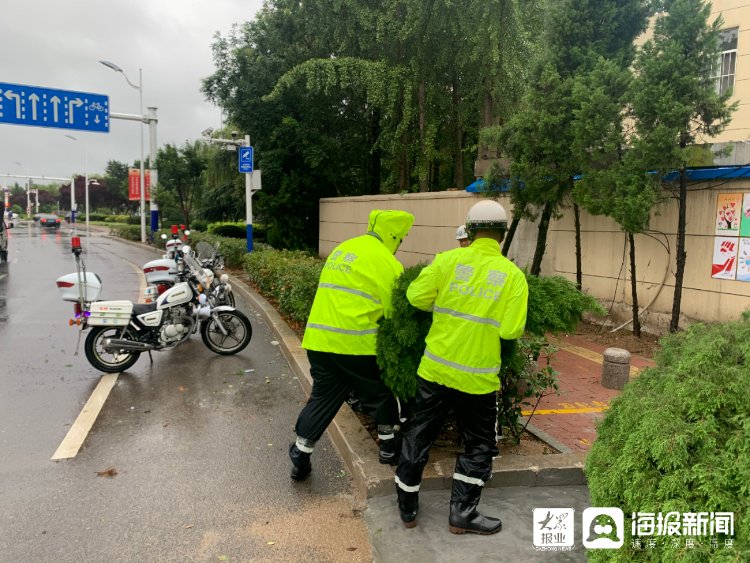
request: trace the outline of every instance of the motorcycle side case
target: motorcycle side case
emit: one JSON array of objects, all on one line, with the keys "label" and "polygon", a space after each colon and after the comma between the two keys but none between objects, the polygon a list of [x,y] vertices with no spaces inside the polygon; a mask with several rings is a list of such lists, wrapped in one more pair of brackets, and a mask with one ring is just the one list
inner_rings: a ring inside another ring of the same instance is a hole
[{"label": "motorcycle side case", "polygon": [[[72,273],[60,277],[55,281],[61,293],[62,299],[65,301],[78,302],[81,296],[79,285],[79,277],[78,273]],[[83,285],[83,296],[85,302],[89,302],[96,301],[101,293],[102,283],[100,278],[94,272],[86,272],[85,279]]]},{"label": "motorcycle side case", "polygon": [[143,270],[148,284],[170,283],[175,284],[177,272],[177,263],[172,259],[157,259],[144,264]]},{"label": "motorcycle side case", "polygon": [[130,322],[133,309],[133,302],[122,300],[120,301],[103,301],[92,303],[87,321],[87,324],[91,326],[127,326]]}]

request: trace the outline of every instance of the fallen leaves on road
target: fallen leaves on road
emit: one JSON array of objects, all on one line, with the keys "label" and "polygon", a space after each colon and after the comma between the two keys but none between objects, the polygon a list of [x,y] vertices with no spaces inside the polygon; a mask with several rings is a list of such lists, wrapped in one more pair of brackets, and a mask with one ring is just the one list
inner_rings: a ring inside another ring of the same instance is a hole
[{"label": "fallen leaves on road", "polygon": [[97,476],[102,477],[113,477],[117,475],[117,470],[113,467],[112,467],[105,470],[97,472]]},{"label": "fallen leaves on road", "polygon": [[188,529],[193,528],[194,525],[192,524],[187,524],[183,525],[184,530],[185,529]]}]

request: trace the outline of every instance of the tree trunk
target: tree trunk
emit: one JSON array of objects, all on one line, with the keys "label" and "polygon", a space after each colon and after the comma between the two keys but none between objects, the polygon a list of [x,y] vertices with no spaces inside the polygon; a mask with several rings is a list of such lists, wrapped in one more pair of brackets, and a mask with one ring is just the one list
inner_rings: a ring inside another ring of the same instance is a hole
[{"label": "tree trunk", "polygon": [[579,291],[582,290],[582,256],[581,233],[580,209],[577,203],[573,204],[575,223],[575,242],[576,264],[576,285]]},{"label": "tree trunk", "polygon": [[452,83],[452,105],[455,137],[454,138],[453,161],[454,174],[453,175],[453,184],[456,189],[462,189],[466,186],[464,184],[463,157],[462,148],[463,130],[461,125],[460,112],[460,101],[458,89],[458,78],[454,75]]},{"label": "tree trunk", "polygon": [[504,240],[504,243],[502,249],[502,254],[507,257],[511,244],[518,226],[520,222],[520,216],[518,217],[514,216],[513,218],[507,234]]},{"label": "tree trunk", "polygon": [[418,88],[419,133],[420,145],[420,160],[423,160],[423,165],[419,167],[419,191],[424,192],[428,191],[428,180],[427,176],[429,169],[426,160],[427,160],[425,143],[426,127],[426,90],[424,81],[420,80]]},{"label": "tree trunk", "polygon": [[670,332],[677,332],[679,325],[679,319],[681,308],[681,298],[686,258],[685,242],[686,236],[686,216],[687,182],[686,169],[683,165],[680,169],[679,182],[679,201],[678,224],[676,256],[676,266],[674,295],[671,320],[669,328]]},{"label": "tree trunk", "polygon": [[630,249],[630,266],[632,306],[633,321],[632,324],[633,335],[640,338],[641,334],[641,328],[639,316],[639,308],[637,292],[636,263],[636,258],[634,237],[633,233],[628,232],[628,238]]},{"label": "tree trunk", "polygon": [[372,150],[370,158],[369,185],[369,194],[376,195],[380,193],[381,175],[381,162],[382,152],[378,145],[378,141],[380,133],[380,119],[381,115],[380,110],[374,109],[371,114],[370,133]]},{"label": "tree trunk", "polygon": [[532,275],[539,276],[541,271],[542,260],[546,250],[546,244],[547,236],[550,220],[552,213],[552,203],[546,203],[542,213],[539,225],[535,252],[530,272]]}]

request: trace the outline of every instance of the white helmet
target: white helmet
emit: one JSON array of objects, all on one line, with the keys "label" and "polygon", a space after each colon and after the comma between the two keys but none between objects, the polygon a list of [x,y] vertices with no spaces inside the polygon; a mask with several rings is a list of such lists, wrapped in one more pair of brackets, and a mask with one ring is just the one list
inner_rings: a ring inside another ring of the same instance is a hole
[{"label": "white helmet", "polygon": [[502,205],[495,201],[491,200],[482,200],[472,206],[467,215],[466,222],[466,226],[467,230],[472,237],[478,229],[495,229],[503,231],[507,230],[507,214]]},{"label": "white helmet", "polygon": [[468,238],[468,234],[465,225],[462,225],[457,228],[456,235],[456,240],[462,240]]}]

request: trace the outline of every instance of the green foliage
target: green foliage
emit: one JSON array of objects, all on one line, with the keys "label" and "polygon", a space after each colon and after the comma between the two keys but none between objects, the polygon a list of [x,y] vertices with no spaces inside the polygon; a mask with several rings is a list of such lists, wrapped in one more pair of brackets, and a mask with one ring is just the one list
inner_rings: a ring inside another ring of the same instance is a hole
[{"label": "green foliage", "polygon": [[265,296],[277,302],[279,311],[297,323],[305,324],[310,311],[323,265],[323,261],[307,252],[299,251],[274,250],[261,245],[251,253],[244,256],[243,267],[247,277],[252,281]]},{"label": "green foliage", "polygon": [[205,220],[201,219],[196,219],[191,222],[191,230],[205,232],[207,232],[209,223]]},{"label": "green foliage", "polygon": [[509,172],[512,179],[511,197],[515,207],[522,210],[526,218],[534,218],[536,207],[543,208],[531,272],[538,276],[546,248],[547,233],[550,219],[555,217],[572,192],[575,177],[587,161],[576,149],[576,129],[573,124],[581,98],[574,95],[576,81],[589,74],[601,58],[616,61],[615,66],[627,67],[632,58],[634,39],[646,28],[648,8],[647,0],[571,0],[551,3],[545,38],[546,49],[540,55],[531,78],[531,83],[521,111],[512,116],[499,135],[500,148],[513,160]]},{"label": "green foliage", "polygon": [[606,312],[594,297],[578,290],[572,282],[560,276],[545,276],[541,277],[526,275],[529,288],[528,313],[526,327],[526,332],[531,335],[540,336],[573,332],[585,313],[589,312],[605,316]]},{"label": "green foliage", "polygon": [[136,224],[140,225],[140,217],[136,215],[108,215],[103,218],[104,222],[108,223],[129,224],[136,225]]},{"label": "green foliage", "polygon": [[[207,233],[192,230],[188,238],[189,244],[195,246],[198,242],[203,241],[210,243],[221,253],[224,258],[225,266],[229,268],[241,268],[243,265],[243,261],[247,255],[247,244],[245,239],[239,239],[222,237]],[[158,247],[163,249],[163,243]]]},{"label": "green foliage", "polygon": [[[545,335],[573,331],[585,312],[604,313],[603,309],[594,298],[579,291],[573,283],[561,277],[538,278],[527,275],[529,286],[528,316],[526,329],[527,335],[519,341],[512,356],[504,365],[501,375],[504,390],[499,401],[499,420],[519,440],[522,429],[517,423],[522,407],[532,406],[532,397],[538,399],[550,389],[557,389],[556,374],[549,364],[553,349],[545,339]],[[432,314],[412,307],[406,297],[406,290],[425,265],[421,264],[409,268],[397,279],[393,292],[393,312],[390,318],[381,320],[377,343],[377,355],[385,383],[397,397],[411,399],[416,391],[418,366],[424,351],[424,342],[432,323]]]},{"label": "green foliage", "polygon": [[113,224],[110,228],[110,235],[116,236],[131,241],[141,241],[141,233],[140,226],[124,224]]},{"label": "green foliage", "polygon": [[[598,429],[598,436],[587,459],[586,473],[593,506],[618,506],[627,514],[634,512],[710,512],[733,511],[735,516],[734,549],[724,549],[724,536],[718,536],[721,548],[713,550],[704,538],[699,538],[694,549],[673,548],[669,542],[658,542],[656,549],[618,550],[605,553],[588,552],[595,561],[744,561],[750,559],[750,403],[746,400],[750,381],[750,312],[745,312],[739,322],[710,325],[694,325],[685,332],[663,339],[656,367],[645,371],[627,386],[621,396],[614,400]],[[625,544],[630,545],[631,527],[625,525]]]},{"label": "green foliage", "polygon": [[200,201],[202,188],[204,184],[204,172],[207,165],[206,148],[202,142],[198,141],[192,143],[186,142],[181,148],[168,144],[161,148],[158,153],[159,179],[159,188],[157,192],[158,205],[163,206],[163,216],[171,216],[169,208],[178,209],[182,218],[181,222],[189,226],[195,204]]},{"label": "green foliage", "polygon": [[224,237],[240,239],[246,239],[246,224],[238,222],[216,222],[208,225],[208,232],[215,235]]},{"label": "green foliage", "polygon": [[376,346],[378,363],[382,371],[383,380],[395,396],[408,399],[415,395],[417,383],[417,369],[425,348],[424,341],[432,322],[432,314],[415,308],[407,300],[406,291],[410,283],[414,280],[425,265],[421,264],[406,269],[395,283],[392,299],[393,312],[391,316],[381,320]]}]

